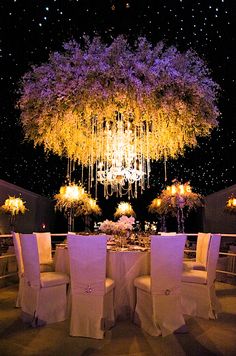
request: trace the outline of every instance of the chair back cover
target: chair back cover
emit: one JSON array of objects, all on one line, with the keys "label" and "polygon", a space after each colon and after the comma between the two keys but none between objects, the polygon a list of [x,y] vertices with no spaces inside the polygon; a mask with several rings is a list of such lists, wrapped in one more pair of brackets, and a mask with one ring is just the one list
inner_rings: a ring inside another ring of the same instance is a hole
[{"label": "chair back cover", "polygon": [[68,235],[67,237],[69,254],[70,264],[71,283],[72,293],[78,295],[80,294],[105,295],[106,262],[106,250],[107,236],[95,236]]},{"label": "chair back cover", "polygon": [[198,233],[196,251],[196,262],[201,263],[206,269],[207,264],[209,249],[209,247],[211,239],[211,234],[209,233]]},{"label": "chair back cover", "polygon": [[28,284],[32,287],[40,287],[40,273],[39,256],[38,252],[37,239],[35,234],[20,234],[20,240],[21,244],[23,261],[24,265],[24,277],[27,283]]},{"label": "chair back cover", "polygon": [[40,264],[50,264],[52,261],[52,257],[51,238],[51,233],[49,232],[33,232],[33,234],[35,234],[37,239],[39,258]]},{"label": "chair back cover", "polygon": [[24,272],[24,268],[22,255],[22,251],[21,246],[19,233],[13,232],[12,231],[13,241],[15,252],[18,268],[18,274],[22,276]]},{"label": "chair back cover", "polygon": [[210,241],[208,257],[207,266],[207,281],[208,285],[212,285],[215,280],[216,276],[216,268],[219,255],[220,245],[221,239],[221,235],[219,234],[212,234],[211,237],[211,241]]},{"label": "chair back cover", "polygon": [[151,292],[153,295],[164,294],[179,294],[180,292],[181,278],[183,266],[183,258],[184,250],[186,239],[186,235],[178,235],[178,239],[176,236],[166,236],[163,240],[163,236],[157,236],[151,239]]}]

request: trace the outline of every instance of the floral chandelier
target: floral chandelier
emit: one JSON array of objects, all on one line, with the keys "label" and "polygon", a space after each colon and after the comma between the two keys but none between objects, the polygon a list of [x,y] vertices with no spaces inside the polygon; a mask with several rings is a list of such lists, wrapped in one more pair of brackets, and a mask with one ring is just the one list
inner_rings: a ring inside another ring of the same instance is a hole
[{"label": "floral chandelier", "polygon": [[139,38],[133,47],[123,37],[119,36],[109,45],[104,44],[99,37],[91,41],[86,37],[82,45],[72,41],[64,44],[64,53],[51,53],[48,63],[37,66],[23,76],[19,104],[22,112],[21,118],[26,138],[34,141],[34,145],[43,145],[46,151],[65,156],[88,170],[88,191],[94,184],[97,192],[98,183],[104,184],[104,196],[108,197],[115,193],[118,197],[126,193],[130,197],[137,197],[138,191],[143,191],[149,185],[150,161],[173,159],[184,154],[185,147],[196,147],[198,136],[207,136],[218,123],[219,112],[216,105],[218,86],[209,76],[209,71],[203,61],[191,50],[181,54],[175,47],[166,48],[162,42],[153,47],[145,38]]}]

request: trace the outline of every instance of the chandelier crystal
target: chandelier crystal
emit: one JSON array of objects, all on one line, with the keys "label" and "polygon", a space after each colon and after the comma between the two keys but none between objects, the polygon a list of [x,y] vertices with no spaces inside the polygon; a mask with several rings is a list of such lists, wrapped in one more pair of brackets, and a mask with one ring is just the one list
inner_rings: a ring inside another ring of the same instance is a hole
[{"label": "chandelier crystal", "polygon": [[114,193],[120,197],[125,194],[128,194],[128,197],[137,197],[138,187],[142,190],[145,186],[145,176],[149,176],[150,170],[148,165],[147,167],[147,160],[143,153],[139,152],[138,143],[138,135],[134,135],[134,133],[131,129],[131,123],[129,122],[125,123],[122,118],[122,115],[118,115],[117,123],[116,121],[111,125],[107,124],[104,134],[105,154],[102,160],[98,162],[97,170],[96,174],[98,182],[104,185],[104,195],[107,197]]}]

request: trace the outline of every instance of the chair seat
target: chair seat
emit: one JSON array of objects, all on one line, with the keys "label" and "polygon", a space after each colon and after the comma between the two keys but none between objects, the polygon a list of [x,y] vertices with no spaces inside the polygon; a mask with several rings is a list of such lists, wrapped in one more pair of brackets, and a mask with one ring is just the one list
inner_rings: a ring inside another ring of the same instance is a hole
[{"label": "chair seat", "polygon": [[114,287],[115,286],[115,282],[110,278],[106,278],[105,282],[105,286],[106,290],[105,292],[106,294],[111,291]]},{"label": "chair seat", "polygon": [[40,272],[53,272],[54,270],[54,266],[53,261],[51,262],[40,264]]},{"label": "chair seat", "polygon": [[41,272],[40,275],[41,287],[44,288],[55,286],[57,286],[69,283],[69,278],[67,274],[59,272]]},{"label": "chair seat", "polygon": [[140,289],[149,293],[151,293],[151,279],[150,275],[142,275],[144,276],[140,276],[136,278],[135,277],[134,284],[135,287]]},{"label": "chair seat", "polygon": [[182,274],[182,282],[192,283],[201,284],[207,284],[207,272],[205,271],[195,270],[192,270],[188,271],[184,271]]},{"label": "chair seat", "polygon": [[199,262],[193,261],[189,260],[191,261],[184,261],[183,264],[183,269],[187,271],[192,269],[197,270],[205,271],[206,269],[207,268],[203,264]]}]

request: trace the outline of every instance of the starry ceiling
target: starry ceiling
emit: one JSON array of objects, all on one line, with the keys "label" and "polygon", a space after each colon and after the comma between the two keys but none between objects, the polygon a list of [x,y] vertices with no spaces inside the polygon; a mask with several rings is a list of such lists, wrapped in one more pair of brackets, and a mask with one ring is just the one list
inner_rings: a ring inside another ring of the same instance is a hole
[{"label": "starry ceiling", "polygon": [[[236,59],[235,55],[236,17],[236,2],[232,0],[129,0],[99,0],[95,1],[87,0],[7,0],[0,2],[0,105],[0,178],[46,196],[53,196],[65,180],[67,160],[51,155],[45,155],[42,147],[34,148],[32,143],[25,141],[19,117],[20,113],[16,106],[20,77],[34,65],[47,61],[50,52],[62,50],[62,43],[73,38],[78,41],[85,35],[93,36],[98,35],[105,41],[109,41],[122,33],[132,42],[139,36],[145,36],[154,44],[162,40],[168,45],[173,45],[182,51],[192,48],[205,60],[211,71],[212,78],[220,85],[221,89],[218,105],[221,112],[221,116],[218,128],[213,131],[211,136],[200,140],[197,149],[187,150],[185,157],[167,162],[167,183],[176,178],[184,182],[189,181],[196,191],[206,195],[236,183],[236,120],[235,116],[236,102]],[[149,194],[151,199],[165,185],[163,162],[152,164],[151,187]]]}]

